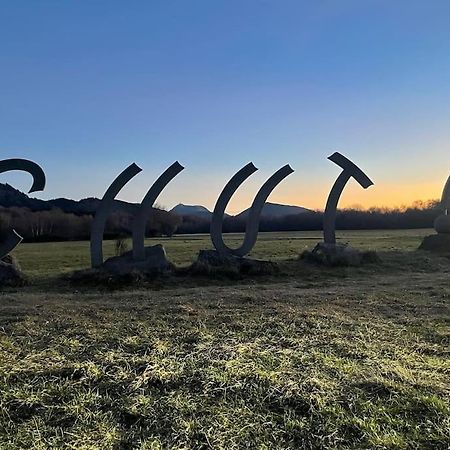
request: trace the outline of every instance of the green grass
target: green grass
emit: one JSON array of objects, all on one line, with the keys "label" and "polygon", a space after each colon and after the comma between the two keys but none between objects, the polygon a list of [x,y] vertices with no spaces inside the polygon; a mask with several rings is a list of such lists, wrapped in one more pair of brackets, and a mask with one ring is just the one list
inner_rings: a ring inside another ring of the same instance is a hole
[{"label": "green grass", "polygon": [[[322,269],[294,260],[298,253],[318,240],[318,233],[262,234],[253,255],[282,261],[285,272],[279,279],[265,277],[233,281],[183,280],[179,282],[111,291],[89,288],[79,289],[60,280],[55,275],[88,265],[88,243],[24,244],[16,251],[22,265],[34,283],[22,289],[0,291],[0,448],[186,449],[217,448],[299,449],[304,448],[449,449],[450,438],[450,260],[414,251],[427,229],[404,232],[346,232],[339,235],[356,246],[379,250],[383,263],[361,268]],[[209,246],[207,237],[181,238],[164,241],[169,258],[181,265],[189,263],[198,250]],[[112,243],[105,243],[106,251],[112,252]],[[35,254],[39,263],[31,261]]]},{"label": "green grass", "polygon": [[[49,276],[89,267],[90,263],[89,248],[89,241],[67,242],[22,244],[15,250],[15,254],[19,261],[24,272],[30,276]],[[417,248],[422,238],[433,231],[426,229],[408,230],[342,231],[337,234],[339,242],[348,242],[358,248],[382,251],[393,250],[413,250]],[[265,258],[277,261],[289,258],[296,258],[303,250],[312,248],[322,237],[320,232],[287,232],[285,233],[260,233],[259,238],[250,256],[258,258]],[[169,259],[177,265],[187,265],[193,262],[200,250],[209,248],[213,248],[210,240],[209,235],[192,235],[188,236],[177,236],[170,239],[166,238],[148,239],[145,245],[154,245],[161,242],[164,246]],[[227,234],[224,241],[232,247],[238,247],[242,242],[242,234]],[[114,241],[104,241],[104,258],[114,256]]]}]

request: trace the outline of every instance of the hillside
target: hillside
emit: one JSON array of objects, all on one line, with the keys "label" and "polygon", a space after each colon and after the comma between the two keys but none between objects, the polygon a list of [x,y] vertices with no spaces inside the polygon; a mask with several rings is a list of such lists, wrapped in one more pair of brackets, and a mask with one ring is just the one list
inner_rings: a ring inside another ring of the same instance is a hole
[{"label": "hillside", "polygon": [[203,206],[199,205],[186,205],[180,203],[170,210],[170,212],[176,214],[180,216],[191,216],[205,218],[210,219],[213,213]]},{"label": "hillside", "polygon": [[[94,197],[86,198],[78,201],[64,198],[60,198],[48,200],[43,200],[30,197],[26,194],[8,184],[0,183],[0,206],[7,208],[14,207],[28,208],[32,211],[46,211],[57,208],[66,213],[72,213],[77,215],[94,214],[101,200]],[[131,212],[137,207],[137,204],[130,203],[118,200],[115,200],[115,205],[114,210],[123,210]]]},{"label": "hillside", "polygon": [[[303,207],[266,202],[261,213],[261,217],[268,217],[279,218],[291,215],[302,214],[300,213],[311,212],[311,210]],[[234,217],[241,218],[245,218],[249,214],[250,207]]]}]

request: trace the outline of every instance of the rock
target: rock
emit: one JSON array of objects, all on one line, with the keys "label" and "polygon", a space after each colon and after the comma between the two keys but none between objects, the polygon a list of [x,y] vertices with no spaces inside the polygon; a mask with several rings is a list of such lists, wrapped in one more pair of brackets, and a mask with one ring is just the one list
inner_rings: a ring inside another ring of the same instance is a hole
[{"label": "rock", "polygon": [[306,251],[301,254],[300,258],[308,262],[316,263],[328,266],[358,266],[364,263],[375,263],[381,261],[375,251],[368,251],[362,252],[346,244],[328,244],[323,242],[319,242],[312,251]]},{"label": "rock", "polygon": [[0,262],[0,287],[10,286],[14,287],[17,286],[21,286],[25,284],[26,280],[17,263],[10,255],[6,255]]},{"label": "rock", "polygon": [[268,261],[237,257],[232,255],[222,256],[215,250],[201,250],[198,255],[197,259],[190,267],[189,272],[194,274],[211,275],[224,275],[233,277],[237,277],[243,275],[271,275],[279,272],[279,268],[276,263]]},{"label": "rock", "polygon": [[132,251],[127,252],[122,255],[109,258],[102,265],[100,269],[111,273],[124,275],[133,272],[140,272],[144,274],[166,273],[172,271],[173,265],[167,259],[165,250],[162,245],[159,244],[154,246],[145,247],[145,259],[141,261],[134,260]]},{"label": "rock", "polygon": [[450,215],[441,215],[436,218],[436,219],[434,223],[434,227],[437,233],[440,234],[450,234]]},{"label": "rock", "polygon": [[[446,234],[442,233],[443,234],[436,234],[425,237],[419,247],[419,250],[424,250],[446,255],[450,255],[450,234]],[[440,216],[443,217],[448,217],[446,216]]]}]

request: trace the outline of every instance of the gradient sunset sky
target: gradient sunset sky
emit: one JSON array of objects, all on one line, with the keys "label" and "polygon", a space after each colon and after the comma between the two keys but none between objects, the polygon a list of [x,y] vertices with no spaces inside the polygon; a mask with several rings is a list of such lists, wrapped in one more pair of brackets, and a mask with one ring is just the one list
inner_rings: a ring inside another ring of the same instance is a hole
[{"label": "gradient sunset sky", "polygon": [[[49,183],[39,198],[101,196],[116,175],[134,161],[144,170],[120,193],[119,198],[139,202],[156,177],[176,159],[187,168],[165,189],[158,202],[169,208],[178,203],[201,204],[211,209],[227,180],[250,160],[260,169],[244,184],[230,204],[230,213],[246,208],[265,179],[287,162],[296,170],[271,193],[270,201],[323,209],[330,187],[341,170],[325,158],[338,150],[359,165],[376,184],[365,191],[352,181],[344,193],[340,206],[394,206],[439,197],[450,170],[450,1],[357,0],[309,1],[273,0],[45,1],[2,0],[0,4],[0,158],[22,157],[34,160],[44,167]],[[24,191],[31,185],[26,174],[2,174],[0,182],[7,182]]]}]

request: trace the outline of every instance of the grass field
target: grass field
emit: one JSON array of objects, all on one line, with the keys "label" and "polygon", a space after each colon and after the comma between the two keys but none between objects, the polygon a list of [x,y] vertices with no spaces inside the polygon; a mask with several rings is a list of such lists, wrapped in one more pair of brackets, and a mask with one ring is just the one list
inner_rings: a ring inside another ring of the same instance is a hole
[{"label": "grass field", "polygon": [[[383,262],[356,268],[321,268],[296,260],[299,253],[319,241],[319,233],[291,233],[261,234],[253,256],[278,260],[282,271],[279,276],[229,280],[184,277],[115,290],[74,286],[59,276],[72,270],[89,266],[89,243],[22,244],[15,253],[31,282],[27,287],[0,291],[0,448],[170,449],[277,449],[450,448],[450,259],[415,251],[423,236],[431,230],[407,231],[341,232],[339,238],[358,247],[377,250]],[[173,238],[163,242],[170,260],[180,265],[190,264],[198,250],[211,247],[207,236]],[[114,244],[106,242],[105,253],[112,254]],[[241,236],[229,236],[229,241],[237,243]]]},{"label": "grass field", "polygon": [[[15,254],[19,260],[22,268],[29,276],[34,277],[57,275],[66,272],[89,267],[90,263],[89,254],[89,241],[67,242],[23,244],[16,249]],[[340,242],[348,242],[358,248],[382,251],[399,250],[415,250],[424,236],[431,234],[432,230],[421,229],[417,230],[361,231],[342,231],[337,234]],[[312,248],[316,243],[322,239],[320,232],[288,232],[284,233],[261,233],[250,257],[265,258],[277,261],[290,258],[296,258],[303,250]],[[147,239],[146,245],[154,245],[161,242],[164,246],[169,259],[177,265],[187,265],[193,262],[197,255],[199,250],[213,248],[210,240],[209,235],[191,235],[168,238]],[[227,234],[224,241],[232,247],[238,247],[242,241],[242,236],[237,234]],[[106,258],[114,255],[114,241],[104,241],[104,254]]]}]

